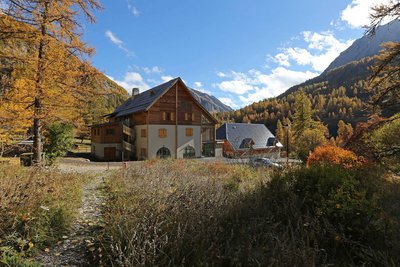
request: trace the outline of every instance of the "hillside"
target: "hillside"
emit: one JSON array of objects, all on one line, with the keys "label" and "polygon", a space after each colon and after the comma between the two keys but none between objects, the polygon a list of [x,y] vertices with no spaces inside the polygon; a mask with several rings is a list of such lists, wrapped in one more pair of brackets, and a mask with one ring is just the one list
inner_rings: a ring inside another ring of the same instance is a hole
[{"label": "hillside", "polygon": [[[375,35],[371,36],[364,36],[356,41],[346,50],[339,55],[322,74],[303,83],[292,87],[282,94],[275,98],[267,99],[252,104],[234,112],[218,114],[220,120],[225,121],[248,122],[265,123],[273,132],[276,128],[276,124],[278,120],[284,122],[288,119],[292,120],[294,111],[293,109],[294,95],[298,90],[304,90],[311,101],[315,118],[321,120],[327,125],[332,136],[336,135],[337,127],[337,123],[342,120],[355,126],[358,122],[366,120],[368,115],[367,104],[370,94],[366,90],[368,83],[368,78],[371,74],[370,69],[374,62],[374,56],[378,54],[381,49],[380,44],[389,41],[400,41],[400,22],[396,21],[378,28]],[[393,114],[384,111],[385,115]]]},{"label": "hillside", "polygon": [[224,104],[219,100],[215,97],[206,93],[201,92],[197,90],[190,88],[192,92],[192,94],[208,111],[212,113],[219,112],[227,112],[232,111],[234,110],[230,107]]}]

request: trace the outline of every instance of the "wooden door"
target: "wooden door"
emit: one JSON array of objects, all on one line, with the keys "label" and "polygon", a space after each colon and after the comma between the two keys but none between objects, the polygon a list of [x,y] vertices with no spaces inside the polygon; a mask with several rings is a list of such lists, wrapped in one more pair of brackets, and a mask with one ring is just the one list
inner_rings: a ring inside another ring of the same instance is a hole
[{"label": "wooden door", "polygon": [[116,148],[114,147],[105,147],[104,150],[104,159],[107,161],[115,161],[116,159]]}]

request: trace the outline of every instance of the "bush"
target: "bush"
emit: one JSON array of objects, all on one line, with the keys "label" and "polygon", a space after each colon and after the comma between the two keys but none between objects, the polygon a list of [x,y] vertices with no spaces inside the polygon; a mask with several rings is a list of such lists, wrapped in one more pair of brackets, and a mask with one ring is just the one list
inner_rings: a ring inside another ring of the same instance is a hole
[{"label": "bush", "polygon": [[320,146],[315,149],[313,153],[308,157],[307,162],[307,166],[315,166],[323,164],[324,165],[339,165],[348,168],[354,167],[359,165],[358,159],[354,152],[335,146],[327,145],[323,145],[325,146]]},{"label": "bush", "polygon": [[368,142],[375,156],[381,164],[395,172],[400,172],[400,114],[397,114],[390,119],[392,120],[388,122],[365,137],[369,140]]},{"label": "bush", "polygon": [[64,156],[73,145],[74,143],[74,129],[73,125],[56,122],[47,127],[45,134],[44,152],[46,153],[46,158],[49,165],[52,165],[58,157]]}]

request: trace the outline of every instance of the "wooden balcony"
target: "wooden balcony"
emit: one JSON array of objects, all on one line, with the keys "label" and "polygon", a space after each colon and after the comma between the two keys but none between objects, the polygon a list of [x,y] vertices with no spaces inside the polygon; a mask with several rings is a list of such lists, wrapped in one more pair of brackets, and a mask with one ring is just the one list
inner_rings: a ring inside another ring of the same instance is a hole
[{"label": "wooden balcony", "polygon": [[134,137],[135,136],[135,132],[134,128],[131,128],[123,124],[122,127],[123,125],[123,134],[124,134],[128,136]]},{"label": "wooden balcony", "polygon": [[122,141],[122,144],[123,150],[130,151],[130,152],[134,151],[134,145],[131,144],[125,141]]}]

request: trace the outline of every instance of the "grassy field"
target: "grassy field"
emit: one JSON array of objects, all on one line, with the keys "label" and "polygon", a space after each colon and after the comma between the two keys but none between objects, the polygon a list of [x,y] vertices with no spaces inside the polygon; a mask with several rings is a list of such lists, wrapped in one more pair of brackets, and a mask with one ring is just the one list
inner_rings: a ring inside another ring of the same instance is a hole
[{"label": "grassy field", "polygon": [[28,258],[36,254],[39,249],[44,249],[63,235],[69,224],[73,219],[76,214],[76,209],[80,204],[82,187],[87,177],[81,175],[69,174],[65,174],[52,170],[42,170],[31,168],[23,168],[16,165],[2,165],[0,171],[0,265],[11,266],[38,266]]},{"label": "grassy field", "polygon": [[[231,165],[218,162],[209,163],[192,160],[149,160],[132,165],[127,169],[114,170],[106,176],[105,201],[101,206],[102,218],[105,226],[97,238],[96,244],[102,246],[98,256],[106,265],[117,266],[337,266],[400,266],[400,183],[396,176],[384,174],[382,170],[374,166],[347,168],[331,166],[298,167],[285,170],[257,169],[242,165]],[[65,234],[81,203],[82,188],[89,177],[81,174],[61,173],[54,170],[42,170],[2,165],[0,171],[0,266],[40,266],[30,259],[40,250],[47,248]]]},{"label": "grassy field", "polygon": [[109,264],[116,266],[322,266],[398,266],[400,262],[400,218],[400,185],[383,177],[379,169],[368,167],[361,169],[343,169],[339,167],[300,167],[279,172],[252,169],[246,166],[225,165],[221,163],[203,163],[195,161],[169,160],[163,161],[152,160],[116,173],[108,179],[108,202],[104,205],[103,214],[106,224],[103,236],[99,238],[105,249]]}]

